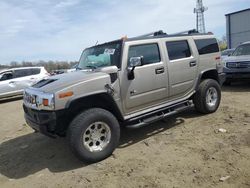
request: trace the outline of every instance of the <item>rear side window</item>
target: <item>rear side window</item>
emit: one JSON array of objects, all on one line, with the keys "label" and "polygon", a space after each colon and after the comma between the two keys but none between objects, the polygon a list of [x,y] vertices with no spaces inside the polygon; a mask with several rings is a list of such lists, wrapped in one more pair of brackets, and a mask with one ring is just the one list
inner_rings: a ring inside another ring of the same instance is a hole
[{"label": "rear side window", "polygon": [[145,64],[149,64],[156,63],[161,61],[160,59],[160,55],[159,51],[158,44],[145,44],[141,45],[132,46],[129,48],[128,57],[128,64],[131,57],[138,57],[143,56],[143,63]]},{"label": "rear side window", "polygon": [[32,68],[28,69],[24,69],[16,70],[14,71],[15,77],[15,78],[29,76],[39,74],[41,70],[38,68]]},{"label": "rear side window", "polygon": [[190,57],[191,55],[190,49],[187,41],[185,40],[183,41],[178,41],[166,42],[167,49],[168,51],[169,59],[172,60],[180,59]]},{"label": "rear side window", "polygon": [[40,74],[41,70],[42,69],[37,68],[33,68],[32,70],[31,68],[31,74],[33,75]]},{"label": "rear side window", "polygon": [[195,40],[196,45],[199,53],[200,55],[212,53],[219,52],[219,49],[217,41],[215,38],[211,38],[213,39],[201,39]]}]

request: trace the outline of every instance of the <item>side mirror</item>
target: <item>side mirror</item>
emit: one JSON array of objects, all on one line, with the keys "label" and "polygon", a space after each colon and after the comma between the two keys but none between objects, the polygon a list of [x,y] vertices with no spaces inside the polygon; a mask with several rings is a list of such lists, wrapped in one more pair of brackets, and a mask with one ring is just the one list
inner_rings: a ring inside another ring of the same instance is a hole
[{"label": "side mirror", "polygon": [[108,74],[117,73],[119,69],[118,68],[117,66],[108,66],[106,67],[102,67],[97,69],[101,71],[99,72],[104,72]]},{"label": "side mirror", "polygon": [[129,80],[133,80],[134,78],[134,71],[135,67],[141,66],[143,65],[142,61],[143,63],[143,57],[131,57],[129,61],[128,74],[128,78]]},{"label": "side mirror", "polygon": [[131,57],[129,61],[130,62],[129,66],[132,67],[142,66],[142,57]]},{"label": "side mirror", "polygon": [[6,72],[0,76],[0,81],[8,80],[13,78],[13,73],[11,72]]}]

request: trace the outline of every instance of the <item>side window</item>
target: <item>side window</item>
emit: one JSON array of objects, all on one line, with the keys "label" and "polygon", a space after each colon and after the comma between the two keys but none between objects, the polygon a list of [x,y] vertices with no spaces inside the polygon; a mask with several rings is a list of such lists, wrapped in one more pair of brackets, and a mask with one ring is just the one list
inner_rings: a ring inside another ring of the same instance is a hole
[{"label": "side window", "polygon": [[15,70],[14,73],[15,78],[23,77],[28,76],[32,75],[31,74],[31,70],[29,69],[22,69],[18,70]]},{"label": "side window", "polygon": [[212,53],[219,52],[219,49],[217,41],[215,38],[211,38],[213,39],[201,39],[195,40],[196,45],[199,53],[200,55]]},{"label": "side window", "polygon": [[174,60],[179,59],[190,57],[191,55],[190,49],[187,41],[185,40],[181,41],[178,41],[166,42],[167,49],[169,57],[170,60]]},{"label": "side window", "polygon": [[131,57],[138,57],[143,56],[143,64],[149,64],[156,63],[161,61],[160,58],[160,54],[158,44],[145,44],[141,45],[132,46],[129,48],[128,57],[128,64]]},{"label": "side window", "polygon": [[31,75],[35,75],[40,74],[41,70],[42,69],[36,68],[32,68],[31,71]]}]

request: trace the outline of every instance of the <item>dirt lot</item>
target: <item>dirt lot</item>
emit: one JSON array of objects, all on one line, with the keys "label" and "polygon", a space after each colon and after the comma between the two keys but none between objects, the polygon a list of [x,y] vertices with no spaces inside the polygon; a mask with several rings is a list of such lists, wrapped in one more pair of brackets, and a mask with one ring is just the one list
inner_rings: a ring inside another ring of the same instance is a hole
[{"label": "dirt lot", "polygon": [[[193,110],[184,112],[163,122],[159,122],[137,130],[123,130],[120,146],[110,158],[96,164],[88,165],[78,161],[71,153],[64,138],[52,139],[34,132],[24,123],[21,100],[0,102],[0,187],[109,187],[186,187],[250,187],[250,84],[244,83],[223,88],[223,96],[221,106],[216,113],[204,116],[198,114]],[[219,128],[227,129],[226,133],[217,132]],[[218,179],[227,176],[231,176],[223,182]]]}]

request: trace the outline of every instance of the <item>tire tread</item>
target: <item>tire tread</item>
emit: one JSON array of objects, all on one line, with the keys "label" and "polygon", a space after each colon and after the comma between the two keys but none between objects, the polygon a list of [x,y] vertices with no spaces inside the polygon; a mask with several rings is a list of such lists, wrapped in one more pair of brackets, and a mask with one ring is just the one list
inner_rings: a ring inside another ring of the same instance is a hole
[{"label": "tire tread", "polygon": [[[68,126],[67,137],[71,150],[80,160],[87,162],[96,162],[104,159],[111,155],[112,153],[119,143],[120,131],[119,123],[118,122],[114,115],[108,111],[100,108],[94,108],[84,111],[74,118],[69,127]],[[82,149],[82,145],[81,145],[79,140],[81,138],[82,130],[86,128],[87,125],[83,125],[85,121],[85,123],[91,120],[91,119],[95,119],[97,115],[102,115],[102,116],[107,118],[111,122],[112,122],[113,129],[112,136],[116,136],[110,139],[114,139],[112,143],[110,143],[111,148],[105,148],[103,151],[95,153],[83,152]]]}]

